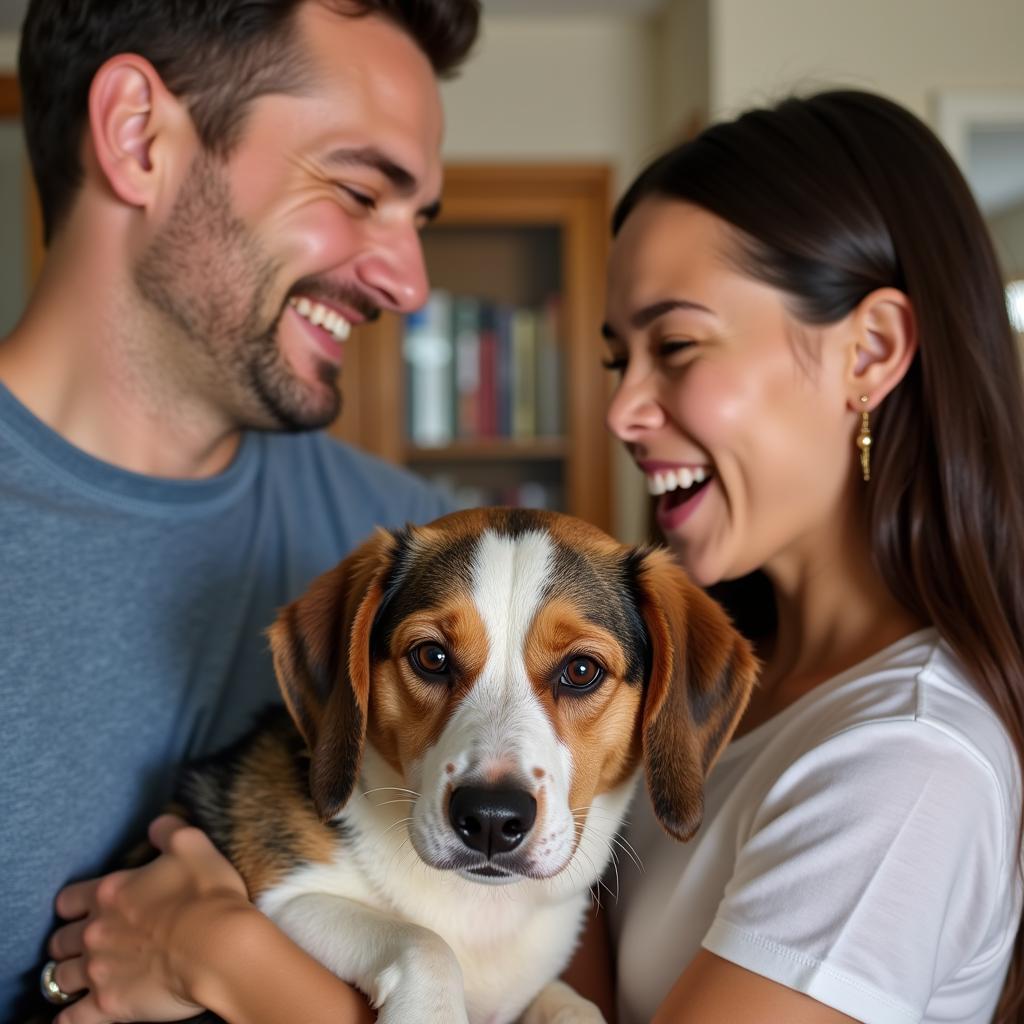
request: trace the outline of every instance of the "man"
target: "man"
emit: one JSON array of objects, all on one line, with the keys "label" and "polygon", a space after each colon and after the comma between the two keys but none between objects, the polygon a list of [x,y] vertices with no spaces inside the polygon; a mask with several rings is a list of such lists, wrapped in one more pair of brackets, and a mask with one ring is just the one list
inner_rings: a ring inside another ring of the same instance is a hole
[{"label": "man", "polygon": [[351,327],[386,310],[405,312],[422,305],[428,289],[417,232],[439,210],[442,119],[435,77],[457,68],[478,31],[478,0],[32,0],[24,26],[20,67],[26,135],[43,205],[49,252],[38,286],[21,323],[0,346],[0,689],[5,730],[0,801],[0,1019],[15,1019],[16,995],[36,985],[56,891],[70,880],[98,874],[165,801],[176,763],[230,740],[276,691],[262,633],[279,607],[369,533],[374,525],[429,520],[444,510],[437,496],[407,475],[315,433],[337,415],[343,343]]}]

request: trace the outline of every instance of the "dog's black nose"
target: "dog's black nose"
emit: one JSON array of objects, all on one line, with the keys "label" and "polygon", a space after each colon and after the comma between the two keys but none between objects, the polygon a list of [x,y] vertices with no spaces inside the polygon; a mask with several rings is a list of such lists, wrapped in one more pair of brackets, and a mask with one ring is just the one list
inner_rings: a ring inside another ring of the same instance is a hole
[{"label": "dog's black nose", "polygon": [[520,789],[465,786],[455,790],[450,798],[449,819],[455,832],[466,846],[490,858],[497,854],[511,851],[518,847],[533,826],[536,818],[536,801],[532,795]]}]

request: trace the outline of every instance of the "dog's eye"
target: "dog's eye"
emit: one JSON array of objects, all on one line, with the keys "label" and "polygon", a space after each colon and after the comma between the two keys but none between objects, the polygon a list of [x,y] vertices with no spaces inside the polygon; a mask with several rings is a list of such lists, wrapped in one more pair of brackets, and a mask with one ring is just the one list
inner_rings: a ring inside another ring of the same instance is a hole
[{"label": "dog's eye", "polygon": [[428,642],[419,644],[410,652],[409,656],[412,667],[421,674],[438,677],[447,675],[449,668],[449,659],[446,651],[439,644]]},{"label": "dog's eye", "polygon": [[576,691],[586,691],[591,689],[603,678],[604,670],[600,664],[590,657],[580,656],[571,659],[566,662],[561,675],[560,682],[565,686]]}]

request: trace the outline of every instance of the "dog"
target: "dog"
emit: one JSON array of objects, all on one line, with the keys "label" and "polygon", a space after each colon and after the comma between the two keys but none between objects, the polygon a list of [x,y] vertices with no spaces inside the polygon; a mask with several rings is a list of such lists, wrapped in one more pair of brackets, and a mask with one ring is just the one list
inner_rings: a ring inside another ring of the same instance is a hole
[{"label": "dog", "polygon": [[703,781],[744,711],[756,673],[756,660],[721,608],[692,583],[664,549],[626,547],[579,519],[547,511],[488,509],[453,513],[426,526],[379,532],[280,612],[268,635],[284,705],[229,750],[190,767],[177,795],[188,819],[203,829],[240,872],[256,905],[312,956],[368,996],[382,1024],[585,1024],[604,1020],[596,1007],[557,981],[578,941],[591,893],[607,866],[637,779],[642,774],[660,824],[680,841],[689,838],[701,823]]}]

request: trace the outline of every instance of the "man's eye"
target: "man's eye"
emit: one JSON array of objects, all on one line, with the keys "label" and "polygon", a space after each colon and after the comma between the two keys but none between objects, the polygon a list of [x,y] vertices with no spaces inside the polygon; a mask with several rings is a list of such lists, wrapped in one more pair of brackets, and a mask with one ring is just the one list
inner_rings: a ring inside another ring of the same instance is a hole
[{"label": "man's eye", "polygon": [[418,645],[411,650],[408,657],[413,668],[419,675],[435,678],[445,677],[449,674],[450,662],[448,655],[444,648],[434,642],[426,642]]},{"label": "man's eye", "polygon": [[349,186],[339,186],[343,192],[361,206],[372,211],[376,206],[376,200],[371,196]]}]

